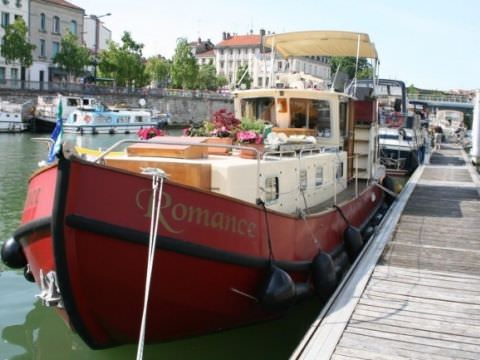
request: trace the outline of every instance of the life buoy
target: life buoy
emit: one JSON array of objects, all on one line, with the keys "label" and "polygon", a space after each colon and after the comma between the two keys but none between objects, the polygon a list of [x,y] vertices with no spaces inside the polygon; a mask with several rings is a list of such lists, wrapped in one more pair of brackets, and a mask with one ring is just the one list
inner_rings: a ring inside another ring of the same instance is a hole
[{"label": "life buoy", "polygon": [[92,119],[91,115],[87,115],[89,114],[83,116],[85,117],[83,118],[84,122],[88,124],[90,123]]},{"label": "life buoy", "polygon": [[390,127],[394,127],[396,128],[403,127],[404,121],[404,117],[401,113],[397,112],[392,112],[394,113],[389,114],[386,119],[386,125]]}]

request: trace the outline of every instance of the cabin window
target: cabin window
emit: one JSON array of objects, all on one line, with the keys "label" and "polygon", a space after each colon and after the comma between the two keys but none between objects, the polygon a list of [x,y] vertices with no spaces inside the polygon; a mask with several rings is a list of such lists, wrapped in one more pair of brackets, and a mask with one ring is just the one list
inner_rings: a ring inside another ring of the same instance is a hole
[{"label": "cabin window", "polygon": [[141,116],[135,116],[135,122],[143,122],[143,117]]},{"label": "cabin window", "polygon": [[278,177],[276,176],[270,176],[272,177],[267,177],[265,181],[265,199],[266,203],[271,203],[279,198],[279,184]]},{"label": "cabin window", "polygon": [[298,99],[293,98],[290,100],[291,118],[291,123],[293,127],[298,128],[316,129],[317,133],[317,136],[329,138],[332,136],[331,128],[330,106],[329,102],[325,100],[320,100]]},{"label": "cabin window", "polygon": [[79,105],[77,99],[73,98],[68,98],[67,101],[67,106],[71,106],[76,107]]},{"label": "cabin window", "polygon": [[336,179],[339,179],[343,177],[344,167],[344,166],[343,162],[339,162],[341,163],[337,163],[336,170]]},{"label": "cabin window", "polygon": [[241,102],[241,109],[242,117],[246,117],[254,120],[261,119],[276,125],[275,104],[275,99],[272,97],[263,97],[265,98],[243,99]]},{"label": "cabin window", "polygon": [[324,181],[323,172],[323,168],[324,167],[320,166],[316,168],[315,175],[315,186],[318,187],[322,186]]},{"label": "cabin window", "polygon": [[305,169],[301,169],[299,174],[300,180],[299,178],[299,183],[300,191],[305,191],[307,188],[308,183],[307,182],[307,170]]}]

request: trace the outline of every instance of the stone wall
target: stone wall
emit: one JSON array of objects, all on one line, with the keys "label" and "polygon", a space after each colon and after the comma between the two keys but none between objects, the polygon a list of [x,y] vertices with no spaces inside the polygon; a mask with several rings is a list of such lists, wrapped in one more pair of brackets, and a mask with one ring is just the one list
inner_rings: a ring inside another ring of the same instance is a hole
[{"label": "stone wall", "polygon": [[[94,95],[96,99],[107,105],[123,105],[131,107],[139,107],[139,100],[142,98],[146,100],[146,108],[150,108],[162,112],[170,112],[172,116],[172,123],[175,125],[185,125],[194,122],[200,122],[210,117],[213,112],[223,108],[233,111],[233,104],[232,99],[227,97],[211,99],[207,98],[197,98],[182,96],[155,96],[147,95],[143,96],[123,94],[110,94],[108,95]],[[35,103],[38,96],[47,95],[52,95],[51,93],[47,93],[31,91],[8,90],[0,90],[0,97],[2,101],[9,101],[15,103],[22,103],[28,101],[32,101]],[[83,94],[76,94],[79,96],[87,96]]]}]

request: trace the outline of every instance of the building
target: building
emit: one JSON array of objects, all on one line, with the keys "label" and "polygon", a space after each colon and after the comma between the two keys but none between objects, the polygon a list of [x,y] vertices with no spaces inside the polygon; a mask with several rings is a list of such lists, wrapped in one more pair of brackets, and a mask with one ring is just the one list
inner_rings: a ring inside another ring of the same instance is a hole
[{"label": "building", "polygon": [[85,45],[93,54],[97,54],[101,51],[107,49],[109,43],[112,39],[112,32],[104,24],[100,19],[105,16],[111,15],[109,13],[100,16],[90,15],[84,18],[84,31],[83,38]]},{"label": "building", "polygon": [[30,68],[30,81],[42,83],[46,81],[57,81],[64,78],[66,74],[52,63],[52,59],[60,49],[61,38],[70,32],[78,37],[79,41],[83,41],[85,10],[71,3],[61,0],[30,0],[29,29],[30,43],[36,45],[33,58],[33,64]]},{"label": "building", "polygon": [[199,37],[196,42],[190,42],[189,45],[193,54],[197,58],[197,62],[199,66],[213,64],[215,63],[215,58],[214,49],[215,45],[208,39],[207,41],[203,41]]},{"label": "building", "polygon": [[271,82],[271,75],[275,74],[274,82],[276,82],[282,73],[291,73],[293,72],[306,74],[326,81],[330,81],[330,67],[328,57],[301,57],[289,59],[284,59],[276,55],[272,62],[270,49],[264,48],[262,44],[266,31],[262,30],[257,34],[237,35],[224,32],[221,42],[216,45],[214,50],[216,71],[218,75],[224,75],[229,82],[231,87],[236,87],[240,79],[236,76],[242,77],[242,74],[238,74],[238,69],[242,66],[248,66],[248,71],[252,81],[252,87],[270,86]]},{"label": "building", "polygon": [[[11,24],[19,17],[23,18],[28,28],[29,18],[29,11],[28,0],[12,0],[10,1],[4,1],[0,2],[1,21],[0,34],[1,39],[5,34],[5,27]],[[11,80],[15,81],[17,80],[25,80],[25,70],[21,68],[20,63],[16,62],[9,64],[7,64],[4,58],[0,56],[0,81]]]}]

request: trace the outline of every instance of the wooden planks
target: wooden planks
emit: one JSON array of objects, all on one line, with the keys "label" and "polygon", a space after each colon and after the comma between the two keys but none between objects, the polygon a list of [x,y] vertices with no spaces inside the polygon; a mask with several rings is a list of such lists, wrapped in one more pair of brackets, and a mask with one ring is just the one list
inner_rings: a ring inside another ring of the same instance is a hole
[{"label": "wooden planks", "polygon": [[[478,175],[467,166],[464,155],[457,149],[449,147],[433,154],[431,162],[438,165],[426,167],[401,215],[395,229],[348,320],[342,335],[338,338],[335,350],[327,352],[317,348],[317,357],[305,355],[297,358],[366,359],[480,359],[480,196]],[[316,331],[328,332],[328,321],[322,321]],[[310,336],[313,342],[316,336]]]}]

